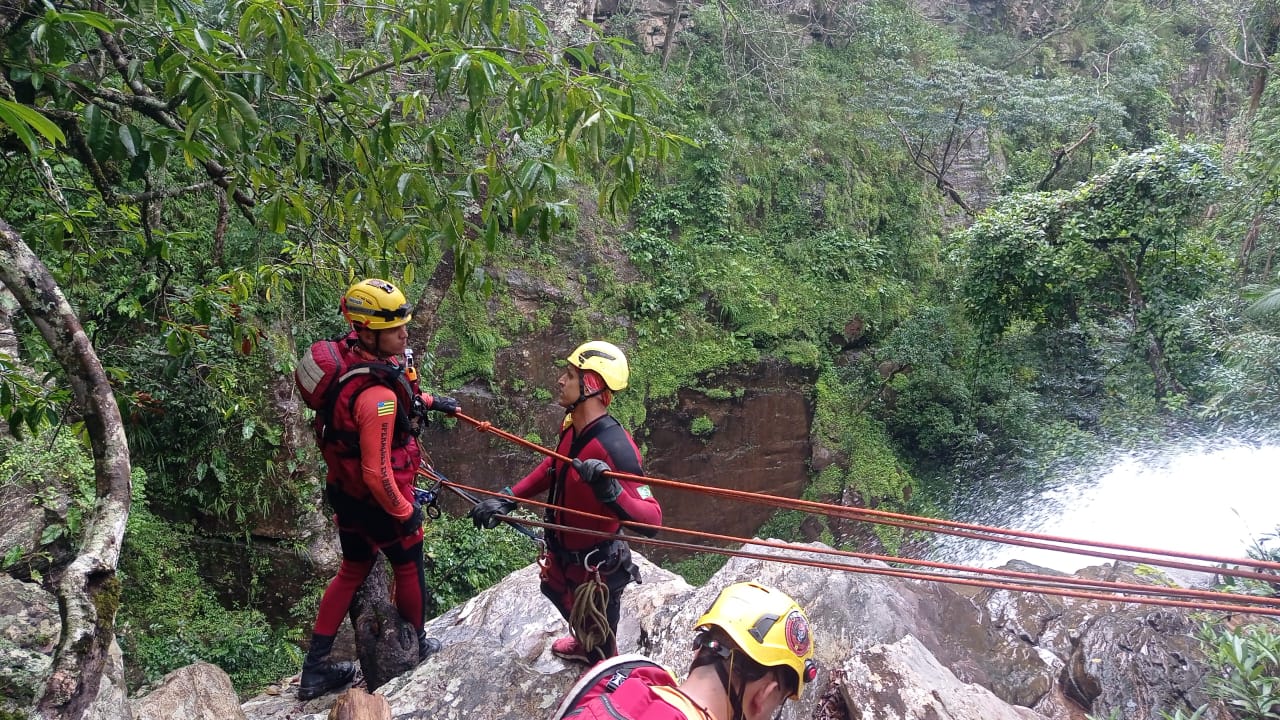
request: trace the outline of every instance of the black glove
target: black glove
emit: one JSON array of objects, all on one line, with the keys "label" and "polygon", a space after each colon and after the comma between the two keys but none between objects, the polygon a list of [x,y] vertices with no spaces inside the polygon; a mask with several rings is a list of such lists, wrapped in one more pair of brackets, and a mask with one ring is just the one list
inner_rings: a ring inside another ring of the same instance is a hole
[{"label": "black glove", "polygon": [[460,405],[456,399],[448,396],[424,394],[427,401],[427,409],[451,415],[456,414],[460,409]]},{"label": "black glove", "polygon": [[603,474],[611,469],[604,461],[597,459],[590,459],[586,460],[574,459],[572,464],[579,477],[591,487],[597,499],[602,503],[606,504],[615,502],[622,493],[622,487],[616,478]]},{"label": "black glove", "polygon": [[501,520],[496,516],[510,514],[517,506],[516,502],[505,498],[491,497],[477,503],[468,513],[477,528],[491,529],[497,526]]},{"label": "black glove", "polygon": [[410,536],[416,533],[423,523],[424,518],[421,506],[415,502],[411,515],[401,523],[401,531],[404,536]]}]

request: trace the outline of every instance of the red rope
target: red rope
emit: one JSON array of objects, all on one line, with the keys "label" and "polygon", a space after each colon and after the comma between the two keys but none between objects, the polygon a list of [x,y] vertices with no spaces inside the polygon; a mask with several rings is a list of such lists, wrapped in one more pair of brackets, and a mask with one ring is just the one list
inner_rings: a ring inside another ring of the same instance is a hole
[{"label": "red rope", "polygon": [[[731,489],[710,487],[610,470],[607,475],[636,482],[736,499],[786,509],[803,510],[828,516],[870,522],[926,532],[937,532],[962,537],[1039,549],[1072,553],[1128,562],[1154,564],[1164,567],[1211,573],[1269,582],[1277,581],[1273,575],[1230,567],[1213,567],[1127,554],[1103,552],[1086,548],[1097,548],[1149,555],[1197,560],[1224,565],[1241,565],[1280,571],[1280,563],[1250,558],[1239,558],[1166,550],[1072,538],[863,508],[855,508]],[[521,446],[567,463],[572,459],[496,427],[486,421],[480,421],[458,412],[457,418],[473,425],[481,432],[490,432]]]},{"label": "red rope", "polygon": [[[1130,595],[1104,594],[1066,590],[1063,586],[1080,587],[1205,600],[1201,603],[1171,600],[1145,603],[1170,606],[1243,612],[1280,616],[1280,598],[1245,595],[1187,588],[1166,587],[999,569],[986,569],[947,563],[807,546],[773,540],[750,539],[666,526],[624,521],[622,525],[636,529],[675,532],[702,539],[766,547],[797,552],[888,563],[900,563],[949,571],[1009,578],[1023,583],[1004,583],[976,578],[889,568],[862,569],[855,566],[817,561],[802,564],[831,569],[882,574],[906,578],[1018,591],[1031,591],[1079,598],[1142,602]],[[762,557],[773,561],[792,562],[775,556],[760,556],[729,549],[628,535],[627,542],[640,542],[664,547],[745,557]],[[577,516],[598,520],[614,521],[618,519],[575,509],[549,505],[541,501],[507,496],[491,491],[447,481],[443,483],[476,494],[514,499],[524,504],[571,513]],[[522,524],[612,539],[616,534],[508,516],[503,517]],[[1218,601],[1228,599],[1248,605],[1225,605]]]},{"label": "red rope", "polygon": [[[1203,566],[1185,562],[1088,549],[1096,548],[1212,562],[1223,565],[1245,565],[1263,569],[1280,570],[1280,562],[1165,550],[1034,533],[950,520],[936,519],[879,510],[863,509],[806,500],[798,500],[725,488],[716,488],[608,470],[608,475],[637,482],[678,489],[787,509],[814,512],[824,515],[929,532],[945,533],[955,536],[1061,552],[1069,552],[1115,560],[1251,579],[1267,583],[1276,582],[1274,575],[1224,566]],[[479,432],[489,432],[521,446],[563,462],[572,462],[570,458],[482,421],[458,412],[458,418],[475,426]]]}]

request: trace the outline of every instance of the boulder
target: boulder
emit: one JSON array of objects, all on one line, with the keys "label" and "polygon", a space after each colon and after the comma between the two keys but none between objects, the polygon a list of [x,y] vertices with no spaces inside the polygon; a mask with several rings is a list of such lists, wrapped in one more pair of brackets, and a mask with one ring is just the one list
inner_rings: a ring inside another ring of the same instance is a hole
[{"label": "boulder", "polygon": [[53,595],[36,584],[24,582],[0,573],[0,717],[19,716],[19,711],[32,705],[52,664],[52,655],[60,639],[61,624],[57,602]]},{"label": "boulder", "polygon": [[177,669],[164,676],[153,691],[131,701],[133,720],[245,720],[245,714],[241,709],[229,676],[220,668],[212,664],[200,662]]},{"label": "boulder", "polygon": [[1027,708],[1009,705],[982,686],[962,682],[911,635],[891,645],[876,645],[852,657],[842,667],[842,691],[851,717],[881,720],[1045,720],[1043,716]]}]

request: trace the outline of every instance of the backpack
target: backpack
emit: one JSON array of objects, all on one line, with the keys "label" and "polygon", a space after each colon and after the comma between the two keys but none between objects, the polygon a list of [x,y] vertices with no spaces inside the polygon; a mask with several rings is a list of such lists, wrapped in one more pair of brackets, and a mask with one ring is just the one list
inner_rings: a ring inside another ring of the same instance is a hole
[{"label": "backpack", "polygon": [[656,697],[649,687],[657,685],[676,686],[675,678],[662,666],[639,654],[625,654],[605,660],[588,670],[570,690],[557,710],[548,720],[588,720],[599,717],[627,720],[685,720],[684,714]]},{"label": "backpack", "polygon": [[369,376],[378,382],[393,389],[399,398],[397,414],[397,428],[412,431],[413,424],[410,409],[414,407],[417,395],[402,366],[379,361],[350,363],[351,354],[342,345],[347,342],[345,335],[337,338],[317,341],[299,357],[294,374],[295,383],[306,405],[317,413],[313,424],[317,441],[322,447],[327,442],[338,441],[353,447],[359,443],[355,433],[337,431],[332,428],[334,405],[343,386],[354,378]]}]

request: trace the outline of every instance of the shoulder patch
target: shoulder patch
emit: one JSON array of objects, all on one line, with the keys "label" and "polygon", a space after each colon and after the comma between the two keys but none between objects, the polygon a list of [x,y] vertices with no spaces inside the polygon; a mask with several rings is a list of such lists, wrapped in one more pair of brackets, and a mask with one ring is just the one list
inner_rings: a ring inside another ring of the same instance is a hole
[{"label": "shoulder patch", "polygon": [[642,485],[636,488],[637,494],[643,499],[652,499],[653,495],[650,486],[646,485]]},{"label": "shoulder patch", "polygon": [[380,417],[394,414],[396,410],[396,404],[394,400],[385,400],[377,403],[376,407],[378,416]]}]

